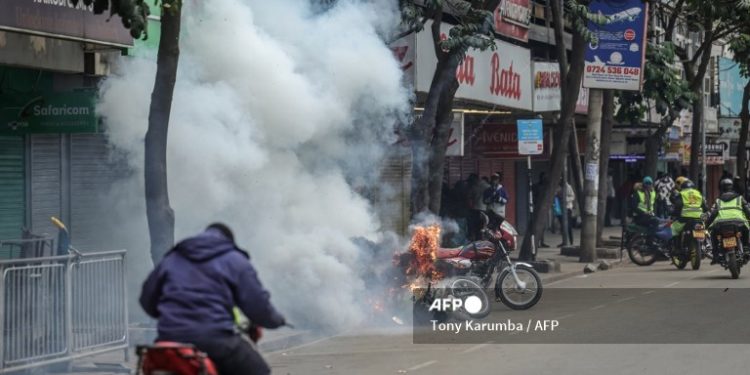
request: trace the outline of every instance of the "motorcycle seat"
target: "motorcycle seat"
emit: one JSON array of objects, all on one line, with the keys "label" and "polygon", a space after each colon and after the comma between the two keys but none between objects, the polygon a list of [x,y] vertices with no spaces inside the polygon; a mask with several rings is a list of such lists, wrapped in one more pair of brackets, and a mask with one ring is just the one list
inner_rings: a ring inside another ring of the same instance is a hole
[{"label": "motorcycle seat", "polygon": [[436,259],[444,259],[460,257],[460,255],[463,249],[459,247],[460,248],[438,248],[438,249],[436,253]]}]

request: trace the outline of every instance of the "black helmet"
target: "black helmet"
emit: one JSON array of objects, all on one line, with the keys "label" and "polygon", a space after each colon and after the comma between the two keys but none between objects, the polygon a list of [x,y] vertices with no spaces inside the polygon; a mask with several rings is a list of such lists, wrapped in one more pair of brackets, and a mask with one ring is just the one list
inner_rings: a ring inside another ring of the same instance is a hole
[{"label": "black helmet", "polygon": [[681,190],[690,189],[695,188],[695,184],[691,181],[689,180],[685,180],[681,185]]},{"label": "black helmet", "polygon": [[729,178],[725,178],[720,181],[720,189],[722,193],[725,193],[733,191],[734,186],[734,182],[730,179]]}]

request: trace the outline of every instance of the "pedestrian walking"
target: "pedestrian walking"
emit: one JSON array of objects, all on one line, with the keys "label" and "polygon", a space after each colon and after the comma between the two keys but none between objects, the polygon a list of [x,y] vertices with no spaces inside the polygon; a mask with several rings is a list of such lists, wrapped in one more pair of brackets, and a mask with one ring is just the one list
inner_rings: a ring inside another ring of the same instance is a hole
[{"label": "pedestrian walking", "polygon": [[468,240],[473,241],[481,239],[481,216],[486,209],[483,197],[484,191],[491,186],[484,179],[480,179],[477,174],[472,174],[467,178],[468,202],[469,206],[467,220],[467,234]]},{"label": "pedestrian walking", "polygon": [[[563,201],[566,203],[564,208],[558,217],[560,224],[561,230],[567,230],[568,238],[572,246],[574,242],[573,233],[573,224],[575,221],[573,211],[575,204],[575,194],[572,187],[569,183],[565,183],[561,178],[559,187],[556,194],[561,206]],[[563,214],[567,214],[568,222],[568,227],[564,229],[562,217]],[[557,247],[562,247],[564,243],[560,243]]]},{"label": "pedestrian walking", "polygon": [[607,176],[607,190],[605,216],[605,226],[608,227],[612,226],[611,219],[614,211],[614,207],[616,195],[612,173],[610,169]]}]

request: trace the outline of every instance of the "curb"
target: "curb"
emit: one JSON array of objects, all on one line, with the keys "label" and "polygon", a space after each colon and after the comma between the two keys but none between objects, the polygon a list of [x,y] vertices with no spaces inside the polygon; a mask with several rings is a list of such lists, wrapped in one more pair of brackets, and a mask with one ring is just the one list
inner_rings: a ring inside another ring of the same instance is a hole
[{"label": "curb", "polygon": [[[564,272],[563,273],[550,275],[549,277],[543,277],[542,280],[543,285],[548,284],[567,279],[580,275],[584,275],[584,272],[580,270],[576,271]],[[623,260],[617,259],[613,260],[605,259],[599,259],[602,260],[607,260],[610,264],[610,270],[621,267],[628,263],[626,258],[621,259]],[[589,263],[578,263],[584,266]],[[606,272],[606,270],[604,271],[600,270],[596,272]]]}]

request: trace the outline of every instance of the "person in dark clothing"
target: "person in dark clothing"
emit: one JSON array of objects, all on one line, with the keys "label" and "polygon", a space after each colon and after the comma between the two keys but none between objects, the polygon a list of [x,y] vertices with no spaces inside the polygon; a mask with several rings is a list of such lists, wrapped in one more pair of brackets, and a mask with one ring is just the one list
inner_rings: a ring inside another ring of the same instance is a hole
[{"label": "person in dark clothing", "polygon": [[275,328],[285,325],[285,318],[270,304],[270,295],[262,286],[254,269],[249,261],[249,255],[235,244],[231,230],[224,224],[212,224],[204,232],[182,241],[169,251],[148,277],[142,287],[140,303],[145,312],[152,317],[158,319],[158,341],[171,341],[193,344],[212,359],[221,375],[246,374],[270,374],[270,368],[249,340],[239,334],[232,309],[236,307],[252,322],[260,327]]}]

